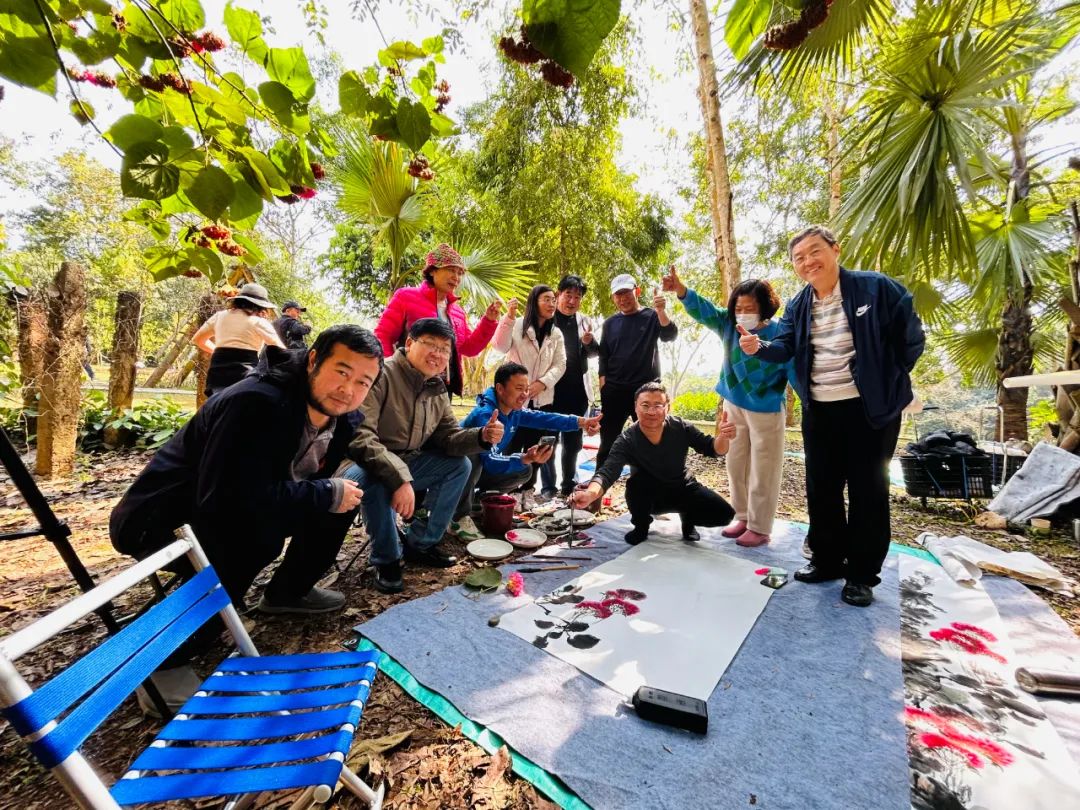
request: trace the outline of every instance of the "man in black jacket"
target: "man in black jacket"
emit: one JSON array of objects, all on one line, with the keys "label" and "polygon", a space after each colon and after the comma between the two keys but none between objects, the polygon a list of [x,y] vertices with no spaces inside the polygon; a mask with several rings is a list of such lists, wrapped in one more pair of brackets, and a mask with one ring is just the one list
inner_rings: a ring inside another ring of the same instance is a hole
[{"label": "man in black jacket", "polygon": [[[797,274],[807,284],[786,306],[777,335],[769,342],[741,329],[740,347],[747,354],[780,364],[795,358],[794,387],[801,398],[811,562],[793,575],[803,583],[847,579],[840,598],[855,606],[868,606],[890,543],[888,464],[894,453],[899,433],[901,412],[913,399],[910,374],[926,345],[921,322],[914,311],[912,296],[901,284],[879,273],[847,270],[839,265],[840,244],[828,229],[815,225],[797,234],[789,244],[789,254]],[[844,500],[845,483],[849,493],[846,513]]]},{"label": "man in black jacket", "polygon": [[[338,325],[323,331],[307,353],[268,349],[268,370],[248,377],[206,402],[188,423],[158,451],[114,509],[110,521],[110,534],[115,549],[141,559],[170,542],[178,525],[190,524],[233,602],[242,609],[245,595],[259,573],[281,553],[286,538],[293,537],[286,553],[264,593],[258,607],[268,613],[325,613],[344,606],[344,595],[314,585],[333,564],[363,494],[354,482],[330,477],[342,461],[353,430],[345,416],[358,409],[381,371],[382,348],[372,333],[355,325]],[[209,629],[175,654],[164,666],[176,669],[221,632],[208,624]],[[183,688],[169,686],[190,682],[185,673],[173,680],[159,671],[158,684],[181,700]]]},{"label": "man in black jacket", "polygon": [[306,309],[294,300],[288,300],[282,306],[282,315],[273,322],[274,327],[286,348],[291,349],[307,349],[307,336],[312,330],[311,325],[303,323],[301,318]]}]

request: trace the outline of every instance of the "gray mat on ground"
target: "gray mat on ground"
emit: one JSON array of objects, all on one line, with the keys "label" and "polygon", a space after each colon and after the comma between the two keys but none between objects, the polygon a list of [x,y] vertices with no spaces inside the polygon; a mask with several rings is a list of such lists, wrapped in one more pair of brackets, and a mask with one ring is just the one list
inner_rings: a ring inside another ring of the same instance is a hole
[{"label": "gray mat on ground", "polygon": [[[565,663],[509,633],[488,626],[488,619],[522,604],[500,593],[473,598],[457,587],[392,608],[356,629],[405,666],[425,686],[447,697],[465,715],[501,734],[508,744],[562,780],[593,808],[765,808],[909,808],[907,754],[902,720],[903,694],[899,661],[899,614],[896,559],[890,556],[872,607],[858,610],[840,603],[840,581],[812,586],[792,582],[774,595],[709,700],[709,733],[703,737],[641,721],[616,693]],[[779,523],[770,546],[743,550],[714,530],[702,530],[704,541],[736,556],[792,570],[801,564],[802,531]],[[625,516],[590,529],[600,546],[582,553],[593,558],[581,570],[600,564],[627,549],[621,535],[630,527]],[[529,595],[539,596],[578,576],[580,571],[525,575]],[[678,521],[654,522],[653,531],[677,535]]]}]

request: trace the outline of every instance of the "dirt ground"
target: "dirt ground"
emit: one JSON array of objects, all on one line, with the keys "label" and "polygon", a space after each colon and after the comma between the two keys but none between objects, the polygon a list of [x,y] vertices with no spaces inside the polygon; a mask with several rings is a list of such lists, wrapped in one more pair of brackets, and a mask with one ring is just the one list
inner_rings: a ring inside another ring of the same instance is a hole
[{"label": "dirt ground", "polygon": [[[372,743],[362,751],[354,750],[352,762],[388,779],[387,808],[555,808],[529,784],[509,772],[505,751],[491,756],[445,725],[384,676],[377,680],[357,738]],[[459,582],[475,565],[467,560],[448,570],[413,569],[407,572],[407,593],[392,597],[373,590],[365,566],[366,552],[353,562],[363,536],[356,528],[340,552],[334,586],[349,596],[349,607],[340,614],[306,619],[258,616],[251,635],[265,654],[336,649],[352,635],[349,629],[400,602],[418,598]],[[71,526],[73,547],[94,576],[101,578],[127,564],[108,543],[107,524],[111,508],[149,456],[136,453],[111,453],[82,458],[76,477],[42,486],[56,513]],[[0,547],[0,637],[26,625],[76,594],[71,578],[54,549],[40,537],[4,542]],[[922,530],[951,535],[964,534],[1004,548],[1033,551],[1074,578],[1080,579],[1080,551],[1059,528],[1048,539],[977,528],[970,519],[978,510],[954,501],[930,502],[925,511],[917,501],[894,489],[892,519],[894,541],[911,544]],[[35,762],[5,722],[0,739],[0,808],[64,808],[71,804]],[[131,758],[153,738],[161,723],[144,718],[130,699],[100,728],[84,749],[110,780],[120,775]],[[23,670],[39,682],[99,641],[104,631],[96,618],[59,637],[23,660]],[[787,458],[778,516],[805,522],[804,473],[800,460]],[[0,477],[0,531],[11,531],[35,522],[6,477]],[[723,493],[727,491],[723,462],[701,460],[695,466],[699,479]],[[1080,608],[1073,601],[1039,592],[1080,633]],[[118,615],[129,615],[150,591],[117,603]],[[266,808],[286,806],[294,797],[280,794],[257,805]],[[621,512],[621,485],[612,489],[613,504],[604,514],[609,517]],[[348,794],[330,804],[340,809],[361,806]],[[268,570],[248,596],[249,605],[256,602]],[[211,664],[225,653],[224,645],[206,657]],[[176,804],[180,807],[215,807],[214,802]],[[463,554],[460,544],[448,539],[449,550]]]}]

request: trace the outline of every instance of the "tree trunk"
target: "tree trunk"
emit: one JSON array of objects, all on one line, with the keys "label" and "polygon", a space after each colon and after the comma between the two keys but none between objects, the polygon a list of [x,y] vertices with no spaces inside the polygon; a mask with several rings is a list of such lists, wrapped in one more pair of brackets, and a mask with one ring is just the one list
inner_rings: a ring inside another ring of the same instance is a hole
[{"label": "tree trunk", "polygon": [[732,288],[740,278],[740,263],[735,242],[731,187],[720,110],[719,95],[708,11],[704,0],[690,0],[690,10],[699,75],[699,98],[704,120],[707,157],[707,173],[712,201],[711,210],[713,233],[722,290],[722,300],[726,300]]},{"label": "tree trunk", "polygon": [[796,427],[795,411],[796,395],[792,387],[789,384],[786,388],[785,403],[785,427]]},{"label": "tree trunk", "polygon": [[203,323],[196,314],[190,320],[159,361],[157,366],[148,377],[145,383],[146,387],[156,387],[162,380],[183,350],[189,345],[192,337]]},{"label": "tree trunk", "polygon": [[[196,409],[200,408],[207,398],[205,391],[206,380],[211,358],[211,354],[195,349]],[[201,297],[197,310],[197,316],[202,324],[223,306],[220,297],[213,293],[209,293]]]},{"label": "tree trunk", "polygon": [[1027,408],[1028,398],[1028,388],[1004,388],[1001,381],[1008,377],[1028,375],[1033,373],[1032,318],[1030,312],[1032,296],[1032,285],[1027,283],[1018,297],[1007,300],[1002,312],[1002,326],[999,338],[996,359],[996,370],[998,382],[997,403],[1003,410],[1004,437],[1026,441],[1028,437]]},{"label": "tree trunk", "polygon": [[29,295],[16,299],[18,334],[18,350],[23,409],[28,414],[25,416],[27,436],[36,434],[37,428],[37,414],[39,407],[39,398],[46,339],[48,333],[46,304],[41,290],[32,290]]},{"label": "tree trunk", "polygon": [[[112,344],[108,400],[112,414],[117,415],[132,407],[136,376],[136,366],[139,349],[142,301],[140,293],[131,291],[122,291],[117,294],[114,335]],[[127,443],[130,437],[127,429],[107,427],[104,431],[104,443],[109,447],[116,447]]]},{"label": "tree trunk", "polygon": [[41,399],[38,433],[36,472],[45,477],[69,475],[73,471],[77,440],[80,405],[80,382],[86,338],[86,296],[84,267],[74,262],[64,262],[52,285],[48,289],[48,332],[42,370]]},{"label": "tree trunk", "polygon": [[828,130],[829,199],[829,220],[832,225],[841,207],[842,199],[842,169],[839,134],[839,122],[844,112],[843,108],[838,110],[830,90],[825,90],[824,95],[824,106]]}]

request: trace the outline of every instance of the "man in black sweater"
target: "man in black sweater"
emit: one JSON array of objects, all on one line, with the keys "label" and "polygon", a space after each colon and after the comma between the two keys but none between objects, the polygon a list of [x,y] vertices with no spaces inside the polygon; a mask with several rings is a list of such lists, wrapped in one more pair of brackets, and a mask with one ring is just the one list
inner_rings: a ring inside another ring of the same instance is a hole
[{"label": "man in black sweater", "polygon": [[638,299],[639,291],[635,280],[630,274],[620,274],[611,281],[611,293],[618,312],[603,323],[599,352],[599,381],[602,410],[604,415],[601,430],[601,441],[596,461],[597,469],[603,464],[615,440],[619,437],[627,418],[635,416],[635,392],[645,383],[662,379],[657,341],[673,342],[679,331],[666,312],[666,299],[654,291],[653,308],[642,307]]},{"label": "man in black sweater", "polygon": [[[589,358],[599,354],[599,343],[593,332],[594,326],[592,319],[580,312],[581,302],[588,289],[584,280],[575,275],[567,275],[559,282],[557,304],[554,320],[555,325],[563,334],[566,358],[564,375],[555,383],[553,403],[545,410],[560,414],[587,416],[590,399],[589,387],[586,382]],[[578,457],[583,443],[582,432],[578,430],[554,434],[562,444],[560,494],[565,497],[574,489]],[[542,494],[551,497],[556,494],[557,477],[555,459],[553,455],[541,468]]]},{"label": "man in black sweater", "polygon": [[[346,601],[343,594],[315,586],[334,562],[364,493],[353,481],[331,477],[343,459],[354,430],[344,416],[358,409],[381,371],[382,346],[371,332],[351,324],[325,329],[308,353],[268,348],[268,367],[211,398],[174,437],[161,447],[115,507],[110,518],[110,537],[117,551],[142,559],[172,541],[175,528],[189,523],[234,604],[243,610],[245,594],[261,571],[281,554],[286,538],[292,538],[284,558],[265,589],[258,608],[264,612],[316,614],[340,609]],[[185,662],[211,645],[223,626],[219,620],[210,622],[166,661],[153,678],[172,709],[178,707],[200,682]]]},{"label": "man in black sweater", "polygon": [[710,437],[682,419],[668,415],[669,402],[666,390],[661,383],[648,382],[635,391],[634,400],[637,421],[621,434],[615,442],[604,464],[598,468],[587,488],[575,492],[572,497],[574,506],[582,509],[601,496],[619,477],[624,465],[631,465],[632,472],[626,486],[626,501],[634,528],[624,536],[627,542],[636,545],[646,539],[653,515],[677,511],[681,517],[683,539],[689,541],[700,540],[696,526],[725,526],[734,516],[734,511],[724,498],[698,482],[687,469],[686,460],[690,448],[710,458],[725,454],[737,430],[723,412],[717,423],[717,436]]}]

